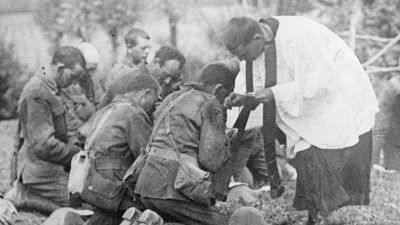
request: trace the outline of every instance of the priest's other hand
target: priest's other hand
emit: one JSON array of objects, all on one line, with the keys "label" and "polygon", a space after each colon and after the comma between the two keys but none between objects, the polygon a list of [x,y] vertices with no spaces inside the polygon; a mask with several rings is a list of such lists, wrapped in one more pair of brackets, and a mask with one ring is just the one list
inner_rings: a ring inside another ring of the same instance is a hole
[{"label": "priest's other hand", "polygon": [[254,92],[248,93],[247,96],[250,97],[254,98],[258,103],[267,103],[271,102],[274,98],[274,96],[272,90],[269,88],[265,88],[267,89],[261,89]]}]

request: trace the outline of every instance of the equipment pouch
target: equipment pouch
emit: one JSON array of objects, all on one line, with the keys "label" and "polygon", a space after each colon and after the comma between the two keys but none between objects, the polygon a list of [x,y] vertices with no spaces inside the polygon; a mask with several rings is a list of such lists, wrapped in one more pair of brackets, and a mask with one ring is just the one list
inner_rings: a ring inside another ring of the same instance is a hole
[{"label": "equipment pouch", "polygon": [[124,183],[120,181],[116,181],[106,178],[97,171],[96,168],[95,163],[91,163],[90,168],[84,183],[83,190],[81,194],[81,199],[86,202],[101,209],[115,212],[119,210],[118,209],[122,201],[126,191],[126,187]]},{"label": "equipment pouch", "polygon": [[213,203],[212,182],[212,177],[210,173],[205,171],[201,169],[196,165],[188,161],[184,160],[179,160],[179,166],[175,180],[174,184],[174,188],[179,191],[192,200],[199,203],[207,205],[211,205]]}]

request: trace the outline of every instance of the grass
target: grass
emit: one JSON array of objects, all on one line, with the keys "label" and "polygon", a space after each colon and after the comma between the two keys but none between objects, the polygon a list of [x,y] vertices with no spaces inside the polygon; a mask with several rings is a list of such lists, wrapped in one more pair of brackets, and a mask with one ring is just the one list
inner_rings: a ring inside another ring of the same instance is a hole
[{"label": "grass", "polygon": [[[373,171],[371,174],[371,201],[370,206],[350,206],[344,207],[334,213],[333,220],[333,225],[391,225],[400,224],[400,174],[386,174]],[[294,224],[298,219],[307,215],[306,211],[295,211],[291,205],[294,196],[295,188],[295,182],[285,182],[286,191],[283,196],[275,200],[270,198],[269,194],[258,196],[259,201],[252,205],[261,211],[266,221],[270,224]],[[0,121],[0,155],[2,156],[0,166],[0,193],[3,193],[10,188],[8,182],[10,158],[12,150],[13,142],[12,138],[17,124],[15,120],[10,121]],[[20,221],[16,224],[37,225],[41,224],[45,221],[46,217],[36,212],[20,212]],[[222,203],[220,207],[221,212],[228,216],[237,208],[246,205],[240,202],[231,202],[227,203]]]}]

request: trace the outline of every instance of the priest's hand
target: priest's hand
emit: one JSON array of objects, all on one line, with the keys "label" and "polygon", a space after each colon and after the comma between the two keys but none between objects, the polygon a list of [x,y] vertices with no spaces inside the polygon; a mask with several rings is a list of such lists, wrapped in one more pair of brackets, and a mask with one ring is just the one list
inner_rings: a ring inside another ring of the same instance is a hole
[{"label": "priest's hand", "polygon": [[265,88],[267,89],[261,89],[254,92],[248,93],[247,96],[250,97],[254,98],[258,103],[267,103],[271,102],[274,98],[274,96],[272,90],[269,88]]},{"label": "priest's hand", "polygon": [[245,95],[235,93],[231,93],[226,99],[225,97],[224,106],[225,108],[231,109],[232,107],[236,107],[243,106],[245,104],[246,100],[248,97]]}]

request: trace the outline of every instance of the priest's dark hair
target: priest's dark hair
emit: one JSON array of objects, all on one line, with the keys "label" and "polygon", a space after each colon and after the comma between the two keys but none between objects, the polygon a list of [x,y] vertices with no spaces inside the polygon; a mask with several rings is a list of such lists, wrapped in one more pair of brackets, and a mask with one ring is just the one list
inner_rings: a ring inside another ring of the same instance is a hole
[{"label": "priest's dark hair", "polygon": [[242,44],[247,45],[253,39],[254,35],[258,33],[261,34],[262,32],[261,28],[258,22],[248,17],[233,17],[228,23],[224,30],[223,36],[223,40],[226,47],[230,50],[235,49]]}]

